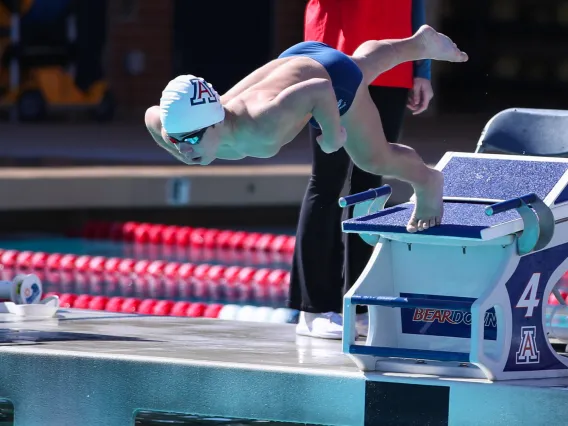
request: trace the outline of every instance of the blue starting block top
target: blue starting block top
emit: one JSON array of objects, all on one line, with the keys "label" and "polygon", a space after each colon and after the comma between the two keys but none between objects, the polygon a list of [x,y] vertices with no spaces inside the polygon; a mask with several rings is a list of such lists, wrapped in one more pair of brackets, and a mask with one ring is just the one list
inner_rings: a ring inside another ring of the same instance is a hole
[{"label": "blue starting block top", "polygon": [[[447,153],[435,167],[443,172],[445,177],[444,192],[444,216],[441,225],[419,233],[421,235],[439,236],[480,240],[499,237],[522,229],[521,217],[515,209],[491,216],[486,215],[486,209],[488,205],[534,193],[550,207],[568,201],[568,159],[488,154]],[[406,225],[410,218],[414,207],[414,203],[404,203],[378,212],[344,221],[342,226],[344,232],[383,234],[406,234]],[[506,226],[499,232],[495,228],[514,222],[516,226]],[[485,231],[492,227],[491,237]]]},{"label": "blue starting block top", "polygon": [[[461,238],[482,239],[481,232],[487,228],[498,225],[504,222],[516,220],[520,217],[516,211],[509,211],[498,215],[490,216],[486,215],[485,210],[486,205],[479,204],[457,203],[445,202],[443,224],[423,232],[420,234]],[[366,233],[405,233],[407,224],[414,209],[414,203],[405,203],[365,216],[344,221],[343,230],[347,232]]]}]

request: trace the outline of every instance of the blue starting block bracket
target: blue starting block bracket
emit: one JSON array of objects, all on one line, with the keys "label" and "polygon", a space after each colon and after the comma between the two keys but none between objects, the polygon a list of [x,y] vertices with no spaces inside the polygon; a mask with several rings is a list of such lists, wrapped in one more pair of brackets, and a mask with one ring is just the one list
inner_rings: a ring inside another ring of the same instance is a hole
[{"label": "blue starting block bracket", "polygon": [[[499,380],[568,376],[568,360],[553,349],[549,341],[548,298],[551,293],[560,296],[555,286],[568,267],[568,159],[489,154],[447,153],[435,167],[445,175],[444,200],[444,217],[441,225],[418,233],[408,233],[405,228],[415,206],[411,202],[384,209],[392,188],[386,186],[341,198],[340,207],[354,206],[353,218],[343,222],[343,232],[359,233],[365,241],[376,247],[365,270],[344,298],[344,322],[343,349],[363,371],[384,371]],[[364,345],[356,341],[355,310],[356,305],[367,305],[369,310],[369,333]],[[568,344],[568,327],[565,336]]]},{"label": "blue starting block bracket", "polygon": [[[374,212],[383,210],[392,193],[392,189],[388,184],[381,187],[372,189],[359,193],[340,198],[339,203],[340,207],[344,208],[353,206],[353,217],[359,217],[369,215]],[[377,235],[373,234],[361,233],[360,235],[362,239],[370,245],[374,245],[377,243],[378,239]]]},{"label": "blue starting block bracket", "polygon": [[518,255],[524,255],[533,251],[540,250],[550,243],[554,233],[555,221],[552,211],[534,192],[517,198],[513,198],[505,201],[496,203],[485,208],[485,213],[490,216],[516,209],[523,221],[523,230],[517,241]]}]

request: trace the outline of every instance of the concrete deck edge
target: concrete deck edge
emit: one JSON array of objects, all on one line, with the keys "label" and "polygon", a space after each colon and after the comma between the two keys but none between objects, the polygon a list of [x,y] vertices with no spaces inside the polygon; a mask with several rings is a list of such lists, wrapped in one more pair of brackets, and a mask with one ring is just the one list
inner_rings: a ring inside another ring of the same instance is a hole
[{"label": "concrete deck edge", "polygon": [[[199,168],[151,166],[146,167],[136,166],[39,168],[7,168],[0,170],[0,210],[67,209],[86,208],[206,207],[301,205],[312,167],[305,165],[269,166],[218,166]],[[412,193],[409,186],[397,181],[384,180],[393,186],[393,195],[389,203],[396,204],[406,201]]]}]

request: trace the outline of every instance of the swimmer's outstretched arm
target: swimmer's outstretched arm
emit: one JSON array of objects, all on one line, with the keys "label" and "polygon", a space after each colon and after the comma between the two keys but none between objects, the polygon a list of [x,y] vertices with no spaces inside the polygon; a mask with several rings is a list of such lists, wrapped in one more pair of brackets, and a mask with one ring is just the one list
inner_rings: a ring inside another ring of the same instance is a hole
[{"label": "swimmer's outstretched arm", "polygon": [[289,87],[280,93],[270,104],[268,113],[288,115],[292,112],[297,115],[305,116],[310,113],[318,123],[322,131],[322,137],[318,141],[323,151],[327,153],[335,152],[345,144],[346,138],[346,134],[341,124],[339,112],[337,106],[337,101],[331,83],[325,79],[315,78],[294,85]]}]

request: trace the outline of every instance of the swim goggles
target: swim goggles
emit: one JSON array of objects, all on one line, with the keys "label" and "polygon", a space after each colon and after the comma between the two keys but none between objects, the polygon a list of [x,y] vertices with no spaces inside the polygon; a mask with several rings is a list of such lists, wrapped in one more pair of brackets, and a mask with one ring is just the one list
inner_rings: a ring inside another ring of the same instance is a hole
[{"label": "swim goggles", "polygon": [[187,143],[191,145],[198,145],[203,137],[204,133],[205,133],[209,126],[204,128],[190,133],[184,136],[180,140],[168,135],[169,140],[175,145],[178,145],[182,143]]}]

